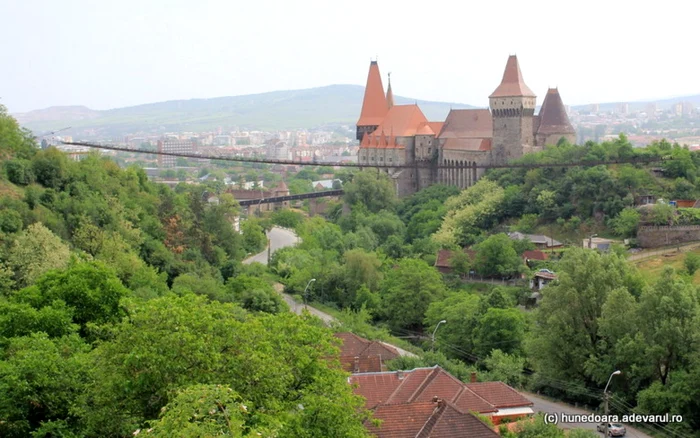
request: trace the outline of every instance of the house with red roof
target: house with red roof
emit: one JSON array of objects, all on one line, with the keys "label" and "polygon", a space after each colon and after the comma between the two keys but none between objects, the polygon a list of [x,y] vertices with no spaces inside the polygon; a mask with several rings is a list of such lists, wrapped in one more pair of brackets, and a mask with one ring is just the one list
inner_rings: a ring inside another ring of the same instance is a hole
[{"label": "house with red roof", "polygon": [[[365,408],[375,411],[381,406],[400,405],[409,405],[413,403],[425,403],[437,397],[449,403],[462,412],[473,412],[487,416],[496,426],[505,420],[510,421],[533,415],[532,402],[510,387],[501,382],[465,383],[456,378],[438,366],[426,368],[418,368],[408,371],[401,371],[353,374],[349,379],[354,388],[355,393],[364,397],[366,401]],[[477,380],[475,374],[472,380]]]},{"label": "house with red roof", "polygon": [[379,406],[374,412],[373,418],[382,422],[379,426],[368,420],[365,425],[368,431],[379,438],[448,438],[459,437],[482,438],[496,438],[500,435],[469,412],[461,410],[446,400],[435,397],[431,401]]},{"label": "house with red roof", "polygon": [[385,362],[399,357],[399,352],[392,347],[377,341],[370,341],[348,332],[334,334],[335,337],[341,340],[340,364],[344,370],[353,373],[361,373],[386,371]]}]

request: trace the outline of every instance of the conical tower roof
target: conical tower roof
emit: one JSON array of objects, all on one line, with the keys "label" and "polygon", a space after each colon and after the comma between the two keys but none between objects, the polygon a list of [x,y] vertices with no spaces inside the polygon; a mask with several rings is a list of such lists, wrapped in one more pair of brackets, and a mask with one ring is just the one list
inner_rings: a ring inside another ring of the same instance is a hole
[{"label": "conical tower roof", "polygon": [[386,97],[388,109],[391,109],[394,105],[393,93],[392,90],[390,77],[391,73],[389,73],[388,76],[388,87]]},{"label": "conical tower roof", "polygon": [[494,97],[536,97],[535,95],[524,82],[523,78],[516,55],[511,55],[508,59],[501,84],[497,88],[489,97],[493,98]]},{"label": "conical tower roof", "polygon": [[539,113],[539,126],[537,132],[539,134],[575,134],[575,130],[570,121],[567,114],[562,100],[557,88],[549,88],[546,95]]},{"label": "conical tower roof", "polygon": [[357,123],[358,126],[376,126],[380,124],[388,112],[388,107],[379,70],[377,61],[371,61],[363,102],[360,118]]}]

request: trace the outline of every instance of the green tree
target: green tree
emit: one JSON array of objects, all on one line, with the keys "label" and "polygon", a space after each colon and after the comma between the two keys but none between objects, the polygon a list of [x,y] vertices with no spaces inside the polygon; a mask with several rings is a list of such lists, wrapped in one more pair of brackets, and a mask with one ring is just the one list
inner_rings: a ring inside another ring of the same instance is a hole
[{"label": "green tree", "polygon": [[356,304],[356,296],[359,290],[364,286],[371,292],[378,291],[380,283],[383,277],[379,269],[382,263],[376,254],[366,252],[361,249],[353,249],[346,252],[343,256],[344,260],[343,273],[345,280],[345,288],[347,292],[341,306],[345,307]]},{"label": "green tree", "polygon": [[[61,424],[75,426],[77,420],[71,410],[75,406],[77,398],[86,385],[88,372],[84,356],[90,348],[76,335],[51,339],[44,333],[35,333],[29,336],[13,338],[4,353],[0,367],[0,435],[4,437],[27,437],[33,432],[38,436],[57,436],[41,433]],[[59,436],[76,436],[68,434]]]},{"label": "green tree", "polygon": [[31,134],[28,130],[21,128],[17,120],[8,114],[7,109],[4,105],[0,105],[0,158],[4,159],[8,156],[14,156],[18,158],[31,158],[36,152],[36,144]]},{"label": "green tree", "polygon": [[98,325],[118,321],[124,314],[120,304],[121,299],[130,295],[130,291],[124,287],[112,271],[97,262],[78,263],[63,271],[53,271],[46,274],[37,280],[36,284],[17,292],[13,298],[17,301],[27,303],[37,309],[64,303],[72,309],[73,322],[81,326],[84,335],[88,324],[93,323]]},{"label": "green tree", "polygon": [[491,236],[479,244],[475,246],[476,256],[474,262],[474,266],[477,272],[484,276],[491,277],[499,276],[504,277],[512,276],[522,271],[523,267],[523,262],[514,249],[512,241],[507,235],[501,233]]},{"label": "green tree", "polygon": [[611,220],[612,227],[615,233],[623,237],[632,237],[636,235],[637,230],[640,220],[640,213],[634,208],[626,207],[628,208],[623,209],[617,217]]},{"label": "green tree", "polygon": [[351,182],[346,184],[344,190],[345,201],[351,205],[362,204],[371,212],[376,213],[382,210],[388,210],[393,209],[397,202],[396,190],[388,175],[369,170],[355,173]]},{"label": "green tree", "polygon": [[[280,421],[262,412],[258,414],[256,419],[252,418],[252,406],[250,402],[245,400],[229,386],[211,385],[195,385],[179,390],[171,402],[163,408],[160,419],[152,422],[148,435],[155,437],[169,438],[175,436],[186,438],[199,438],[215,436],[234,437],[245,437],[258,436],[271,437],[276,436]],[[252,429],[250,423],[273,426],[266,430]]]},{"label": "green tree", "polygon": [[436,334],[436,347],[445,353],[448,357],[466,359],[473,359],[474,337],[480,316],[479,304],[480,300],[477,295],[458,293],[453,293],[443,300],[432,302],[425,313],[425,325],[431,334],[440,320],[447,320],[447,324],[442,324]]},{"label": "green tree", "polygon": [[475,331],[475,338],[474,342],[476,351],[478,356],[483,357],[489,355],[492,349],[496,348],[508,354],[513,353],[520,353],[525,334],[526,323],[524,315],[516,308],[501,309],[497,308],[490,308],[486,312],[480,319]]},{"label": "green tree", "polygon": [[639,301],[639,320],[644,321],[639,327],[644,340],[645,351],[644,356],[646,364],[651,367],[655,376],[665,385],[669,375],[675,368],[686,362],[693,351],[693,343],[700,335],[700,329],[697,323],[700,313],[697,290],[694,286],[676,277],[672,268],[667,267],[655,285],[645,290],[642,294]]},{"label": "green tree", "polygon": [[243,236],[243,246],[246,252],[253,253],[257,253],[265,248],[267,244],[267,237],[260,223],[254,219],[247,219],[241,223],[241,229]]},{"label": "green tree", "polygon": [[490,380],[497,381],[501,381],[509,385],[517,388],[521,387],[524,379],[523,372],[525,364],[525,359],[519,356],[505,353],[499,349],[494,349],[486,359],[484,359],[484,364],[488,371],[488,376]]},{"label": "green tree", "polygon": [[235,305],[209,302],[203,297],[190,295],[183,297],[168,296],[134,304],[129,311],[130,317],[115,328],[112,340],[100,344],[92,353],[92,381],[75,412],[79,413],[86,436],[125,436],[157,419],[163,407],[173,400],[174,390],[200,384],[215,385],[224,382],[237,394],[246,394],[252,429],[260,415],[269,415],[284,423],[284,437],[367,436],[361,423],[366,417],[361,398],[353,395],[345,374],[338,365],[328,360],[338,352],[332,333],[313,318],[307,319],[288,313],[251,317]]},{"label": "green tree", "polygon": [[700,266],[700,255],[690,252],[686,254],[684,261],[685,267],[689,275],[693,276]]},{"label": "green tree", "polygon": [[228,280],[227,287],[229,293],[236,302],[240,303],[243,308],[252,311],[257,311],[269,313],[277,313],[290,310],[282,298],[268,282],[261,278],[243,274]]},{"label": "green tree", "polygon": [[600,336],[599,325],[604,303],[613,290],[625,289],[633,296],[639,296],[643,287],[643,283],[636,272],[631,269],[625,260],[613,253],[604,254],[579,248],[571,248],[559,263],[558,270],[558,283],[548,286],[535,315],[536,322],[532,328],[532,333],[528,341],[528,357],[534,364],[538,372],[547,377],[587,385],[595,385],[604,384],[609,375],[606,368],[603,372],[598,365],[597,353]]},{"label": "green tree", "polygon": [[426,311],[432,302],[442,299],[445,294],[445,287],[439,272],[422,260],[410,259],[401,259],[394,268],[389,270],[382,285],[382,304],[384,311],[384,317],[393,329],[417,329],[421,327]]},{"label": "green tree", "polygon": [[466,277],[469,273],[471,268],[472,261],[467,253],[457,250],[459,251],[454,251],[449,261],[450,265],[454,272],[462,277]]},{"label": "green tree", "polygon": [[41,275],[50,270],[64,268],[69,262],[69,248],[63,242],[41,223],[31,225],[17,236],[9,251],[6,264],[14,273],[14,279],[18,287],[23,287],[34,283]]}]

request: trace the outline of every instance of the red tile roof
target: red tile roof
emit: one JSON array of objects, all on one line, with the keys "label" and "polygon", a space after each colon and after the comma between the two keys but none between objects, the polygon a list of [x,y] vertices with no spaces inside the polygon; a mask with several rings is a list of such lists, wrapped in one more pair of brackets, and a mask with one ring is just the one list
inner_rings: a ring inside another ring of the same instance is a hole
[{"label": "red tile roof", "polygon": [[380,438],[448,438],[459,437],[482,438],[494,438],[500,436],[471,414],[462,412],[448,402],[441,401],[418,402],[377,407],[374,413],[374,418],[382,421],[378,427],[368,421],[365,425],[369,432]]},{"label": "red tile roof", "polygon": [[491,139],[467,138],[448,138],[445,142],[443,146],[443,150],[451,150],[474,151],[491,151]]},{"label": "red tile roof", "polygon": [[337,333],[334,335],[342,341],[340,356],[340,362],[343,369],[349,372],[356,373],[379,372],[384,370],[384,363],[399,356],[399,354],[395,349],[380,342],[367,340],[351,333]]},{"label": "red tile roof", "polygon": [[575,134],[575,130],[570,122],[560,95],[557,88],[549,88],[546,95],[539,113],[539,125],[536,132],[538,134]]},{"label": "red tile roof", "polygon": [[511,55],[508,59],[501,84],[497,88],[489,97],[518,97],[522,96],[531,97],[535,97],[535,95],[527,86],[524,82],[522,74],[519,67],[517,56]]},{"label": "red tile roof", "polygon": [[475,393],[497,408],[504,408],[532,406],[533,403],[511,387],[502,382],[478,382],[476,383],[470,383],[466,384],[467,388]]},{"label": "red tile roof", "polygon": [[415,135],[435,135],[439,134],[445,122],[423,122],[419,127]]},{"label": "red tile roof", "polygon": [[[446,249],[442,249],[438,251],[434,267],[451,268],[452,266],[450,260],[452,257],[454,252]],[[470,259],[474,259],[477,253],[473,250],[468,248],[464,248],[464,252],[468,255]]]},{"label": "red tile roof", "polygon": [[366,398],[366,408],[372,409],[379,405],[403,404],[413,402],[429,401],[436,396],[446,400],[466,411],[472,411],[482,413],[492,413],[498,411],[495,407],[482,397],[472,391],[462,382],[445,371],[439,366],[427,368],[419,368],[409,371],[405,371],[378,373],[356,374],[350,377],[350,382],[357,385],[355,393]]},{"label": "red tile roof", "polygon": [[379,125],[387,114],[388,107],[377,62],[371,60],[360,118],[357,123],[358,126],[375,126]]},{"label": "red tile roof", "polygon": [[439,133],[439,138],[443,139],[454,138],[493,138],[493,120],[489,109],[452,109],[449,113]]},{"label": "red tile roof", "polygon": [[525,252],[524,250],[522,257],[529,260],[538,260],[543,261],[548,259],[548,254],[543,252],[544,251],[536,250],[526,250]]},{"label": "red tile roof", "polygon": [[386,113],[386,117],[381,121],[373,135],[379,135],[382,133],[388,135],[392,134],[397,137],[414,136],[423,122],[425,124],[428,120],[417,105],[413,104],[411,105],[395,105]]}]

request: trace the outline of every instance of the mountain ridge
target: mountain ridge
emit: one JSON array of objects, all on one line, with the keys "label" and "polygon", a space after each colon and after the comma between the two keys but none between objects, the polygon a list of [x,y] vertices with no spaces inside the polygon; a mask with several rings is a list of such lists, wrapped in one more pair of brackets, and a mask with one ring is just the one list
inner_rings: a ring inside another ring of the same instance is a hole
[{"label": "mountain ridge", "polygon": [[[49,131],[65,127],[68,122],[73,128],[64,132],[69,135],[113,136],[142,133],[147,135],[173,131],[197,131],[221,128],[225,131],[236,129],[253,130],[266,130],[309,129],[347,125],[354,125],[360,112],[364,91],[364,86],[336,84],[327,86],[296,90],[284,90],[246,95],[164,101],[106,110],[95,110],[79,105],[41,109],[15,115],[20,124],[34,131]],[[476,108],[467,104],[421,100],[395,95],[394,100],[396,104],[419,104],[428,119],[443,120],[451,108]]]}]

